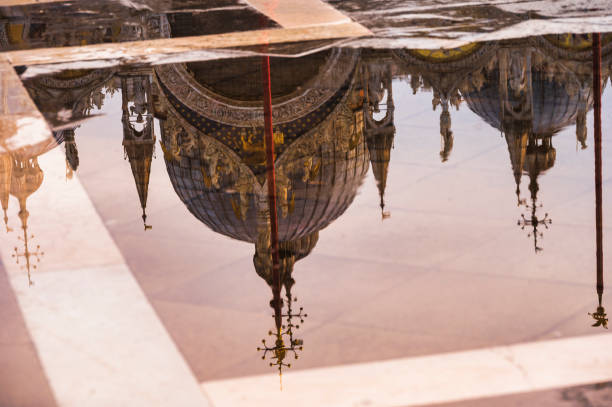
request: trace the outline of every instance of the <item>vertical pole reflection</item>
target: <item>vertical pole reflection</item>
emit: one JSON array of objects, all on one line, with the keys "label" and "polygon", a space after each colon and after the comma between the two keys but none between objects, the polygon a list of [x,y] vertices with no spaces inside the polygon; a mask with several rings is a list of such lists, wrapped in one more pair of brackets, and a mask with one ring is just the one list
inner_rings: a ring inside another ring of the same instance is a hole
[{"label": "vertical pole reflection", "polygon": [[268,189],[268,198],[270,217],[270,239],[273,269],[272,286],[273,296],[273,306],[275,310],[275,321],[277,330],[281,329],[282,316],[281,284],[279,260],[278,225],[277,212],[274,155],[274,143],[272,117],[271,83],[270,78],[270,63],[269,56],[262,56],[262,73],[264,112],[264,141],[266,157],[266,169]]},{"label": "vertical pole reflection", "polygon": [[607,320],[605,311],[602,305],[602,298],[604,289],[603,274],[603,247],[602,224],[602,165],[601,142],[601,34],[594,32],[592,41],[593,53],[593,79],[594,101],[594,140],[595,162],[595,187],[596,209],[596,262],[597,279],[596,288],[598,296],[598,307],[596,312],[592,316],[596,321],[593,326],[602,326],[607,329]]}]

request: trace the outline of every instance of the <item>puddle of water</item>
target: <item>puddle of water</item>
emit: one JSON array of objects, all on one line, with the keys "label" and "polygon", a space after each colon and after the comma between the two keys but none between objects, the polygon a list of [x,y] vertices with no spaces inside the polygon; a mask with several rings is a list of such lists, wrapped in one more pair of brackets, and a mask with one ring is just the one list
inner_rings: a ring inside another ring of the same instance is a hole
[{"label": "puddle of water", "polygon": [[[601,144],[595,141],[592,35],[584,32],[608,30],[610,17],[604,2],[469,2],[329,2],[374,32],[370,38],[312,41],[168,55],[152,54],[127,63],[103,59],[59,65],[17,67],[23,83],[54,135],[29,141],[20,133],[45,134],[32,127],[19,131],[0,120],[0,199],[4,213],[0,258],[28,322],[47,373],[55,378],[54,352],[39,334],[46,328],[74,326],[73,344],[88,343],[87,323],[106,327],[104,307],[152,304],[151,316],[169,334],[198,382],[277,372],[428,355],[590,334],[607,327],[603,274],[611,246],[605,237],[611,228],[608,159],[610,115],[603,115]],[[247,4],[235,1],[127,2],[95,3],[77,1],[0,8],[0,47],[3,51],[181,37],[281,27]],[[604,112],[611,104],[612,35],[603,33],[601,67]],[[94,285],[112,292],[116,274],[102,278],[99,269],[125,266],[123,275],[138,280],[132,291],[123,285],[116,296],[95,294]],[[3,84],[4,107],[23,94]],[[53,318],[41,318],[42,303],[54,308]],[[272,110],[268,117],[263,105],[268,84]],[[77,316],[73,296],[91,313]],[[265,117],[271,118],[272,132],[265,133]],[[119,300],[101,307],[99,298]],[[604,150],[602,167],[593,159]]]},{"label": "puddle of water", "polygon": [[[62,205],[64,189],[82,185],[136,279],[199,381],[266,373],[289,364],[298,369],[429,354],[592,333],[593,311],[602,325],[604,309],[597,309],[595,242],[591,36],[556,35],[476,44],[445,51],[336,48],[295,59],[272,58],[270,79],[275,150],[276,211],[270,212],[263,122],[261,57],[95,70],[75,70],[27,79],[24,84],[37,106],[55,129],[53,151],[16,157],[4,153],[0,176],[7,226],[1,242],[2,260],[26,287],[28,271],[34,283],[46,273],[61,269],[95,245],[95,241],[82,245],[78,233],[59,235],[53,224],[78,230],[88,219],[66,213],[57,221],[54,206]],[[280,303],[275,303],[271,224],[274,212],[278,220]],[[604,157],[603,235],[610,229],[609,166]],[[604,35],[602,65],[606,84],[612,55],[610,38]],[[604,115],[603,151],[609,146],[609,117]],[[610,106],[610,92],[604,87],[603,105]],[[18,265],[9,257],[15,245]],[[604,239],[604,253],[611,247]]]}]

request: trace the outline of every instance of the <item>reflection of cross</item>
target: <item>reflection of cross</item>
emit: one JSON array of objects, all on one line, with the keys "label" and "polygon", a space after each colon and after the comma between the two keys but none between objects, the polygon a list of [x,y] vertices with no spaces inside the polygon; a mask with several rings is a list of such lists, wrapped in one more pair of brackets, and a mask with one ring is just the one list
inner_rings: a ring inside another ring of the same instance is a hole
[{"label": "reflection of cross", "polygon": [[531,206],[527,205],[525,206],[531,210],[531,216],[527,219],[524,214],[521,214],[521,219],[517,220],[517,225],[521,227],[521,231],[522,230],[529,226],[532,227],[532,231],[529,232],[527,236],[529,237],[533,236],[534,242],[534,249],[536,253],[542,251],[542,247],[538,247],[538,243],[537,241],[538,237],[543,237],[543,232],[538,231],[538,226],[543,225],[547,230],[552,221],[545,212],[544,218],[540,219],[537,217],[536,212],[537,208],[542,207],[542,205],[537,205],[534,201]]},{"label": "reflection of cross", "polygon": [[[265,359],[269,352],[274,355],[270,358],[275,361],[269,363],[270,366],[278,366],[279,373],[282,378],[282,367],[290,368],[292,364],[284,362],[288,352],[292,352],[295,359],[299,358],[297,352],[303,350],[303,339],[298,339],[293,337],[293,329],[299,329],[300,325],[294,324],[292,318],[298,318],[301,324],[307,316],[303,311],[303,307],[300,307],[298,313],[293,313],[292,308],[292,302],[298,298],[292,299],[288,292],[287,297],[288,308],[286,313],[279,316],[287,318],[287,324],[279,326],[276,332],[270,331],[267,333],[274,338],[273,344],[268,345],[265,339],[262,339],[263,347],[258,347],[256,351],[263,351],[262,359]],[[285,339],[288,339],[288,344],[285,343]]]},{"label": "reflection of cross", "polygon": [[40,245],[37,245],[35,251],[31,252],[28,247],[28,240],[34,238],[34,235],[30,235],[28,239],[27,231],[24,227],[24,232],[23,237],[18,237],[18,239],[24,242],[24,248],[23,252],[19,252],[18,248],[14,246],[14,254],[11,256],[16,259],[16,264],[20,264],[20,258],[25,259],[25,263],[22,267],[26,268],[28,276],[28,280],[29,286],[33,285],[31,278],[31,269],[37,269],[37,264],[31,264],[30,258],[33,257],[36,259],[36,263],[40,262],[40,257],[44,256],[44,252],[40,251]]}]

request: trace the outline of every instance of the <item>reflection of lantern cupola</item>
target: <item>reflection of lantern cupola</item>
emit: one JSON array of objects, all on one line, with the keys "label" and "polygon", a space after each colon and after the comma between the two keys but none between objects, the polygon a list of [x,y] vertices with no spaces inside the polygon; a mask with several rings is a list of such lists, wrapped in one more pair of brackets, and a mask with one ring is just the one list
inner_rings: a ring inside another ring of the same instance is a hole
[{"label": "reflection of lantern cupola", "polygon": [[145,231],[152,227],[146,223],[146,207],[151,166],[154,151],[155,141],[153,126],[153,107],[150,75],[146,72],[135,74],[130,71],[130,75],[121,75],[123,139],[124,152],[129,161],[136,186],[142,210],[142,217]]},{"label": "reflection of lantern cupola", "polygon": [[25,262],[25,267],[27,271],[29,284],[32,285],[30,273],[32,267],[36,270],[36,265],[31,265],[31,257],[38,259],[43,253],[39,251],[39,245],[33,253],[28,247],[29,239],[33,238],[33,235],[28,235],[28,223],[29,213],[26,206],[27,198],[37,190],[41,185],[44,177],[43,173],[38,164],[37,157],[27,158],[15,157],[13,164],[10,192],[19,201],[19,211],[18,215],[20,219],[23,232],[23,237],[19,238],[23,241],[24,247],[22,252],[15,246],[13,257],[16,258],[17,264],[22,257]]},{"label": "reflection of lantern cupola", "polygon": [[384,210],[385,204],[384,199],[391,151],[395,134],[394,117],[394,107],[392,91],[392,81],[391,62],[372,62],[364,64],[362,74],[364,78],[364,91],[366,98],[363,104],[363,113],[365,117],[365,135],[373,173],[379,191],[382,219],[389,217],[389,213]]}]

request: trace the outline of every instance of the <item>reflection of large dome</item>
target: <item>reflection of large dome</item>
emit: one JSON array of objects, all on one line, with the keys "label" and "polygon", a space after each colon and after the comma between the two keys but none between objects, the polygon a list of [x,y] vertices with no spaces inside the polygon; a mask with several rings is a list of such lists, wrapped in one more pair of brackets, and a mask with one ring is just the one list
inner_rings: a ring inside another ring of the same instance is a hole
[{"label": "reflection of large dome", "polygon": [[[183,67],[157,69],[159,82],[168,102],[167,119],[162,122],[162,144],[168,172],[176,192],[192,214],[212,229],[233,238],[255,243],[269,232],[269,212],[264,170],[261,108],[247,95],[239,100],[239,95],[218,96],[208,87],[194,81],[194,76],[184,77]],[[279,241],[294,241],[317,232],[342,214],[351,203],[368,169],[369,157],[363,133],[363,117],[358,92],[354,91],[354,58],[349,56],[350,65],[339,79],[337,70],[333,75],[338,82],[330,80],[329,58],[348,58],[339,51],[334,51],[319,57],[323,67],[304,76],[305,85],[298,85],[294,79],[286,80],[272,73],[272,82],[279,81],[276,95],[273,108],[284,121],[275,122],[276,164],[276,180],[278,199]],[[210,103],[222,104],[228,114],[224,115],[199,108],[189,94],[201,92]],[[239,124],[238,117],[242,112],[249,119]],[[251,120],[261,116],[260,122]]]},{"label": "reflection of large dome", "polygon": [[[533,70],[531,74],[531,84],[532,96],[531,100],[532,108],[532,131],[537,134],[554,133],[562,128],[575,122],[578,114],[584,108],[580,92],[574,84],[573,91],[568,91],[567,82],[564,83],[560,77],[552,79],[547,78],[545,73]],[[497,129],[502,130],[502,118],[500,114],[503,110],[502,101],[500,91],[499,70],[494,70],[487,73],[487,78],[480,90],[474,90],[464,93],[463,95],[469,107],[473,111],[489,124]],[[574,79],[568,75],[567,76],[568,82]]]}]

